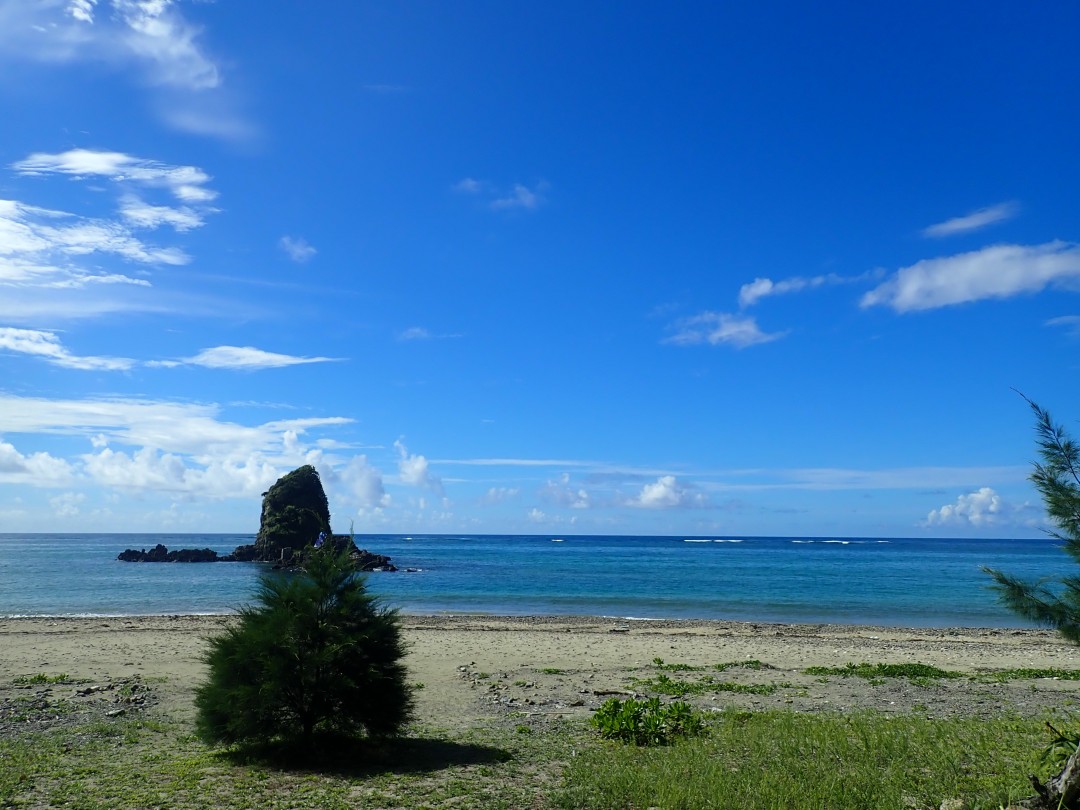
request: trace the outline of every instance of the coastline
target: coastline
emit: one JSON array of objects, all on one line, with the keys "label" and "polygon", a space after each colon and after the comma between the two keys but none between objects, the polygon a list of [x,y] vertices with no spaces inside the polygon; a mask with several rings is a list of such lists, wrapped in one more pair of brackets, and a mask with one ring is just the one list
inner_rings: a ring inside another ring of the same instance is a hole
[{"label": "coastline", "polygon": [[[924,710],[935,714],[1044,713],[1080,697],[1080,681],[1045,678],[996,684],[978,678],[997,671],[1025,669],[1080,670],[1080,648],[1066,643],[1054,631],[981,628],[896,628],[861,625],[807,625],[711,620],[630,620],[582,616],[401,615],[410,683],[424,684],[416,693],[418,722],[463,729],[508,712],[586,716],[609,696],[635,693],[635,680],[656,675],[655,659],[709,669],[720,663],[759,661],[763,667],[724,670],[723,679],[737,683],[778,685],[772,694],[715,694],[700,699],[708,706],[807,711],[874,709],[885,711]],[[206,639],[228,626],[234,616],[174,615],[146,617],[0,618],[0,689],[9,688],[17,678],[43,673],[94,682],[136,677],[157,685],[162,709],[182,718],[192,717],[194,687],[203,680]],[[816,678],[804,672],[809,667],[843,667],[849,663],[924,664],[974,677],[918,685],[897,677],[884,684],[853,677]]]}]

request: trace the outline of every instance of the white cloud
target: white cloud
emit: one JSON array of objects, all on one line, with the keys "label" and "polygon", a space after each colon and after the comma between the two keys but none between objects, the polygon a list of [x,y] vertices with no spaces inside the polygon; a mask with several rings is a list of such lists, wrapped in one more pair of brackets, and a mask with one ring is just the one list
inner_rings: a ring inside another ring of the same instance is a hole
[{"label": "white cloud", "polygon": [[75,400],[22,397],[0,393],[0,434],[13,433],[80,436],[100,449],[107,442],[136,447],[146,447],[208,460],[215,458],[245,459],[254,454],[277,455],[282,447],[284,434],[291,430],[302,436],[311,429],[344,425],[353,420],[342,417],[327,417],[271,421],[254,427],[219,420],[219,405],[131,399],[89,399]]},{"label": "white cloud", "polygon": [[132,183],[147,187],[168,189],[176,198],[189,203],[203,203],[214,199],[218,194],[205,186],[212,178],[198,167],[173,165],[116,152],[77,148],[61,153],[35,153],[11,165],[17,172],[27,176],[39,176],[51,174],[64,174],[80,178],[95,176],[105,177],[117,183]]},{"label": "white cloud", "polygon": [[695,345],[706,343],[713,345],[729,344],[739,349],[776,340],[786,335],[786,332],[766,333],[762,331],[752,316],[744,316],[712,312],[707,311],[698,315],[683,319],[676,323],[676,333],[662,342],[677,345]]},{"label": "white cloud", "polygon": [[958,497],[955,503],[944,505],[928,514],[924,523],[928,526],[963,526],[982,527],[1000,524],[1005,516],[1007,508],[1002,499],[994,489],[985,486],[975,491]]},{"label": "white cloud", "polygon": [[666,475],[658,478],[655,482],[644,485],[640,493],[626,502],[628,506],[653,509],[676,508],[701,508],[709,506],[708,499],[704,494],[678,482],[674,475]]},{"label": "white cloud", "polygon": [[199,41],[201,31],[185,19],[176,9],[174,0],[109,0],[111,13],[96,14],[97,0],[73,0],[67,3],[49,0],[28,3],[23,0],[5,0],[0,6],[0,49],[8,59],[19,58],[66,64],[95,61],[121,68],[134,64],[141,68],[144,81],[191,91],[203,91],[218,87],[221,82],[220,70]]},{"label": "white cloud", "polygon": [[[112,218],[88,217],[11,200],[0,200],[0,317],[31,324],[43,317],[86,317],[100,313],[130,310],[155,311],[160,309],[148,291],[151,286],[145,275],[156,265],[181,266],[191,259],[179,246],[149,244],[135,232],[168,224],[177,233],[201,226],[205,217],[216,210],[206,204],[217,194],[206,186],[211,177],[196,167],[171,165],[115,152],[75,149],[60,153],[36,153],[12,165],[22,175],[45,178],[66,176],[77,179],[108,178],[118,191],[118,215]],[[180,201],[181,205],[163,205],[145,200],[143,194],[162,192]],[[105,264],[109,258],[142,267],[136,275]]]},{"label": "white cloud", "polygon": [[348,497],[362,508],[367,509],[377,509],[389,507],[391,503],[390,497],[385,491],[383,479],[381,473],[369,463],[365,455],[359,455],[353,457],[339,474],[340,479],[346,490]]},{"label": "white cloud", "polygon": [[406,329],[398,335],[398,339],[402,341],[423,340],[431,339],[432,335],[426,328],[417,326]]},{"label": "white cloud", "polygon": [[132,227],[154,229],[164,224],[170,225],[179,233],[203,226],[204,222],[203,214],[189,207],[156,206],[145,202],[135,195],[129,194],[123,196],[120,201],[120,214]]},{"label": "white cloud", "polygon": [[490,202],[490,207],[494,210],[510,210],[514,209],[533,210],[540,206],[545,201],[539,191],[545,186],[541,183],[534,189],[530,189],[526,186],[521,184],[515,184],[509,192],[498,197]]},{"label": "white cloud", "polygon": [[740,287],[739,300],[740,308],[747,308],[757,303],[762,298],[828,286],[856,283],[871,277],[879,277],[880,273],[872,272],[855,276],[843,276],[831,273],[807,278],[803,277],[793,277],[777,281],[760,277]]},{"label": "white cloud", "polygon": [[515,487],[492,487],[487,490],[482,499],[482,503],[491,505],[504,502],[516,498],[520,493],[520,489]]},{"label": "white cloud", "polygon": [[177,360],[149,361],[145,365],[155,367],[199,366],[207,368],[250,371],[304,364],[327,362],[336,362],[335,358],[321,357],[301,357],[269,352],[252,347],[220,346],[203,350],[194,356]]},{"label": "white cloud", "polygon": [[86,501],[86,495],[82,493],[71,492],[67,492],[49,499],[49,503],[53,507],[55,516],[62,518],[74,517],[79,515],[80,511],[80,505]]},{"label": "white cloud", "polygon": [[1080,336],[1080,316],[1061,316],[1047,320],[1046,326],[1057,326],[1064,327],[1072,336]]},{"label": "white cloud", "polygon": [[537,508],[533,508],[527,513],[526,518],[530,523],[542,524],[548,522],[548,516],[542,511]]},{"label": "white cloud", "polygon": [[443,493],[443,485],[441,479],[430,471],[429,464],[426,458],[422,455],[409,453],[401,439],[394,442],[394,446],[398,451],[400,459],[398,464],[399,476],[403,482],[413,486],[430,488],[442,497]]},{"label": "white cloud", "polygon": [[531,188],[521,183],[515,183],[508,189],[501,189],[487,181],[466,177],[453,186],[453,190],[466,195],[482,197],[490,209],[506,211],[515,210],[533,211],[543,205],[546,201],[543,195],[550,185],[545,181],[540,181]]},{"label": "white cloud", "polygon": [[1060,241],[1031,246],[1005,244],[947,257],[925,260],[899,270],[882,284],[862,296],[861,307],[885,305],[901,313],[931,309],[988,299],[1003,299],[1022,294],[1034,294],[1050,286],[1080,287],[1080,246]]},{"label": "white cloud", "polygon": [[1010,219],[1018,213],[1018,206],[1012,202],[1005,202],[996,205],[983,208],[962,216],[954,218],[926,227],[922,232],[924,237],[938,238],[976,231],[996,223]]},{"label": "white cloud", "polygon": [[44,452],[37,452],[26,455],[20,452],[12,444],[0,439],[0,483],[30,484],[35,486],[48,487],[68,486],[75,476],[72,466],[66,461]]},{"label": "white cloud", "polygon": [[283,236],[279,241],[279,245],[292,261],[299,263],[305,263],[316,255],[317,250],[301,237]]},{"label": "white cloud", "polygon": [[486,188],[486,184],[473,178],[466,177],[454,185],[454,190],[461,193],[472,194],[477,194]]},{"label": "white cloud", "polygon": [[559,479],[547,481],[540,493],[542,497],[564,508],[587,509],[593,505],[591,494],[583,488],[572,486],[569,474],[564,473]]},{"label": "white cloud", "polygon": [[39,357],[52,364],[65,368],[81,370],[102,370],[106,371],[127,370],[134,367],[135,363],[132,359],[112,357],[78,356],[72,354],[64,347],[56,334],[48,331],[0,327],[0,350]]}]

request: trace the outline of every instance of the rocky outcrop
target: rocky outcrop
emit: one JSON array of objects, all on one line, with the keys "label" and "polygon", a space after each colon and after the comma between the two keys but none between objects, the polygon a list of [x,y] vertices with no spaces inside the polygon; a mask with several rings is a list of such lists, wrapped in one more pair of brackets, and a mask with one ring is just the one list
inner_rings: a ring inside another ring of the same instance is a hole
[{"label": "rocky outcrop", "polygon": [[185,549],[170,551],[162,544],[158,544],[148,551],[144,550],[128,549],[118,555],[118,560],[129,562],[214,562],[226,559],[211,549]]},{"label": "rocky outcrop", "polygon": [[209,548],[169,551],[165,545],[158,544],[149,550],[128,549],[118,555],[119,560],[129,562],[214,562],[219,561],[268,562],[284,568],[301,568],[305,557],[322,535],[325,544],[340,550],[348,550],[360,571],[397,571],[389,557],[357,548],[351,536],[331,534],[328,502],[317,471],[310,465],[305,465],[281,477],[263,496],[260,528],[254,544],[238,546],[230,555],[220,555]]},{"label": "rocky outcrop", "polygon": [[330,535],[330,517],[327,499],[317,470],[312,465],[304,465],[280,478],[263,496],[259,533],[256,538],[254,560],[280,563],[284,549],[300,550],[315,543],[321,534]]}]

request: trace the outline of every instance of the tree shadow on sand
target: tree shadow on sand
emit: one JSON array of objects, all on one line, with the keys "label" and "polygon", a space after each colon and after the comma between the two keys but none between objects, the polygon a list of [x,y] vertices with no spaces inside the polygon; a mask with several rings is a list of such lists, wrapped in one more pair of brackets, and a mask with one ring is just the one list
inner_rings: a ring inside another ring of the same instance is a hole
[{"label": "tree shadow on sand", "polygon": [[455,767],[506,762],[513,758],[511,753],[498,747],[427,737],[402,737],[376,740],[330,735],[316,735],[305,745],[295,742],[276,742],[238,746],[219,752],[218,756],[235,765],[259,764],[283,771],[314,773],[352,778],[362,778],[384,773],[429,773]]}]

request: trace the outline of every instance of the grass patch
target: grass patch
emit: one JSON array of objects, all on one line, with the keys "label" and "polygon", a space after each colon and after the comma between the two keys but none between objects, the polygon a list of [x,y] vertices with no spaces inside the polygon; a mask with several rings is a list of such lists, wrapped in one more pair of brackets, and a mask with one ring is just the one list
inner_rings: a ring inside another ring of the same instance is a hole
[{"label": "grass patch", "polygon": [[37,674],[16,677],[13,681],[14,686],[43,685],[52,684],[75,683],[68,674],[64,673],[53,675],[49,675],[46,673],[35,673]]},{"label": "grass patch", "polygon": [[664,672],[655,677],[647,679],[632,679],[631,683],[635,689],[651,694],[666,695],[681,697],[713,693],[729,693],[763,695],[773,694],[779,687],[775,684],[741,684],[717,680],[710,675],[705,675],[696,680],[690,681],[673,679]]},{"label": "grass patch", "polygon": [[870,680],[885,678],[905,678],[915,681],[926,681],[936,679],[953,679],[969,677],[965,673],[942,669],[929,665],[919,663],[901,664],[888,664],[850,663],[843,667],[810,667],[804,670],[804,674],[822,676],[858,677]]},{"label": "grass patch", "polygon": [[581,753],[568,764],[565,789],[558,798],[558,806],[569,810],[616,807],[786,809],[808,808],[901,810],[912,807],[938,807],[944,799],[963,799],[970,808],[997,808],[1031,792],[1025,774],[1035,769],[1035,750],[1046,743],[1038,721],[1026,719],[933,719],[911,715],[893,716],[872,713],[809,715],[778,711],[748,713],[730,710],[716,714],[707,734],[662,748],[644,749],[608,743]]},{"label": "grass patch", "polygon": [[1072,670],[1052,668],[1016,668],[1014,669],[1000,670],[980,675],[979,678],[989,680],[993,682],[1001,682],[1015,680],[1025,680],[1050,679],[1072,681],[1080,680],[1080,670]]},{"label": "grass patch", "polygon": [[539,672],[550,675],[562,675],[566,672],[562,669],[549,667],[540,669]]},{"label": "grass patch", "polygon": [[190,810],[212,807],[227,810],[260,810],[264,808],[311,807],[347,810],[358,807],[405,808],[480,807],[496,810],[551,806],[546,797],[559,788],[559,765],[591,737],[582,722],[571,725],[556,721],[535,733],[529,726],[479,728],[453,733],[412,727],[404,738],[378,743],[336,742],[321,754],[277,748],[207,748],[192,735],[190,724],[164,719],[111,719],[0,737],[0,807],[67,807],[82,810],[132,810],[150,807]]}]

